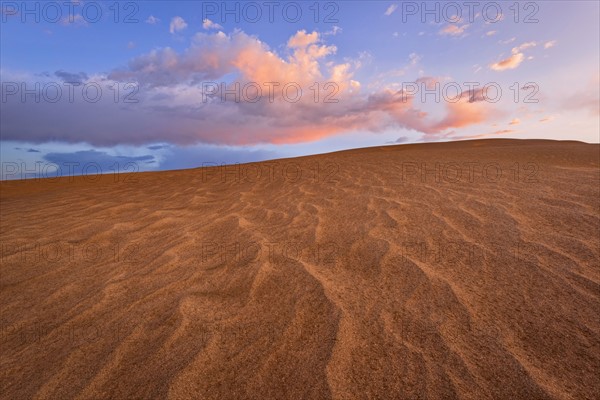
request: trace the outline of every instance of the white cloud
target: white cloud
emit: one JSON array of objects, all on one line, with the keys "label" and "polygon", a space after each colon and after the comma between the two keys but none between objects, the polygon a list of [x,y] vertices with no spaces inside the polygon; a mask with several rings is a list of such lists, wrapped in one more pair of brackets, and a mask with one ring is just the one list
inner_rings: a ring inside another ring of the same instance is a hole
[{"label": "white cloud", "polygon": [[334,36],[343,31],[339,26],[333,26],[332,30],[326,32],[322,34],[325,36],[330,36],[328,35]]},{"label": "white cloud", "polygon": [[551,40],[553,41],[549,41],[544,44],[544,49],[548,49],[555,46],[557,42],[556,40]]},{"label": "white cloud", "polygon": [[152,15],[150,15],[145,22],[149,24],[155,24],[161,21],[160,20],[160,19],[155,17]]},{"label": "white cloud", "polygon": [[395,12],[398,7],[398,5],[396,4],[391,4],[386,10],[384,14],[384,15],[389,16]]},{"label": "white cloud", "polygon": [[174,32],[180,31],[184,29],[188,26],[184,19],[181,17],[177,16],[171,19],[169,30],[171,34],[176,33]]},{"label": "white cloud", "polygon": [[66,26],[70,25],[77,26],[86,26],[89,24],[81,14],[76,14],[69,16],[63,17],[60,21],[61,24]]},{"label": "white cloud", "polygon": [[419,55],[415,53],[411,53],[410,55],[409,53],[410,64],[414,66],[415,65],[416,65],[421,61],[422,57]]}]

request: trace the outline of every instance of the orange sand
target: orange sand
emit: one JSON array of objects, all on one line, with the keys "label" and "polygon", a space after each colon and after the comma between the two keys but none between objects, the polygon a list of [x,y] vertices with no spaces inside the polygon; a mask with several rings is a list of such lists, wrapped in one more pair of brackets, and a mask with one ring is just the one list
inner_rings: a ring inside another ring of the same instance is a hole
[{"label": "orange sand", "polygon": [[4,399],[427,399],[600,399],[600,239],[599,146],[574,142],[499,140],[482,140],[370,148],[233,167],[126,175],[85,178],[1,182],[0,187],[2,253],[1,284],[0,397]]}]

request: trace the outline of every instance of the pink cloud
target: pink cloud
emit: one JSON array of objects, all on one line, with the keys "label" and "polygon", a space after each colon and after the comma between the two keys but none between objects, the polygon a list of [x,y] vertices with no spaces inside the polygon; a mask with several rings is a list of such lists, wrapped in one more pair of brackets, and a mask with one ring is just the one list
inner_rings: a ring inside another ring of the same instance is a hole
[{"label": "pink cloud", "polygon": [[[436,118],[415,106],[412,96],[397,90],[379,89],[369,94],[362,93],[360,82],[353,78],[361,60],[347,60],[337,64],[328,58],[338,50],[335,46],[326,43],[318,32],[299,31],[289,39],[284,54],[277,53],[257,38],[239,30],[232,33],[197,33],[186,50],[179,52],[169,48],[156,49],[131,60],[128,67],[119,69],[100,79],[108,85],[118,82],[138,82],[140,102],[135,105],[116,104],[106,99],[96,104],[67,105],[69,116],[76,107],[83,121],[94,121],[84,125],[59,113],[60,106],[35,114],[46,117],[47,130],[28,129],[16,120],[8,123],[21,139],[43,140],[44,135],[60,140],[105,145],[124,143],[138,144],[164,141],[180,144],[208,143],[234,145],[248,145],[262,143],[300,143],[357,130],[375,132],[400,128],[418,131],[430,135],[444,135],[447,130],[482,123],[493,116],[492,104],[483,101],[481,92],[476,92],[471,100],[467,95],[459,102],[445,104],[443,116]],[[223,98],[208,90],[205,83],[214,80],[219,88],[230,90],[252,84],[265,90],[267,83],[279,83],[271,98],[265,94],[256,101],[238,100],[231,96]],[[290,83],[297,85],[304,91],[296,103],[286,100],[281,88]],[[429,86],[438,79],[422,77],[418,80]],[[319,84],[319,99],[315,102],[314,82]],[[15,116],[34,111],[6,112]],[[112,119],[101,119],[101,115],[112,115]],[[10,103],[7,107],[14,108],[20,105]],[[418,60],[417,55],[411,55],[411,60]],[[335,101],[326,102],[327,96]],[[35,108],[43,105],[27,105]]]},{"label": "pink cloud", "polygon": [[472,135],[450,136],[454,139],[477,139],[488,138],[492,136],[508,134],[514,133],[517,131],[513,130],[509,130],[505,129],[506,130],[499,130],[489,133]]},{"label": "pink cloud", "polygon": [[548,116],[546,117],[545,117],[539,120],[539,122],[544,123],[549,122],[554,120],[556,118],[553,116]]},{"label": "pink cloud", "polygon": [[210,29],[220,30],[224,28],[219,24],[214,22],[209,19],[204,19],[203,22],[202,27],[206,30],[212,30]]},{"label": "pink cloud", "polygon": [[500,61],[496,63],[491,64],[490,67],[493,70],[498,71],[502,71],[510,69],[515,69],[521,64],[524,59],[524,55],[521,53],[517,53],[511,55],[511,56]]},{"label": "pink cloud", "polygon": [[462,128],[467,126],[481,123],[485,121],[490,117],[489,110],[489,106],[486,104],[464,101],[462,100],[456,103],[448,103],[447,108],[447,114],[441,121],[434,125],[432,132],[438,132],[453,128]]},{"label": "pink cloud", "polygon": [[[490,66],[491,69],[497,71],[502,71],[510,69],[515,69],[524,61],[525,57],[522,51],[529,48],[534,47],[538,44],[532,41],[524,43],[519,46],[513,48],[511,52],[512,54],[511,56],[500,61],[492,64]],[[533,59],[533,57],[528,57],[528,59]]]},{"label": "pink cloud", "polygon": [[510,125],[519,125],[521,122],[519,118],[516,118],[512,120],[509,124]]},{"label": "pink cloud", "polygon": [[461,26],[454,24],[449,24],[443,28],[439,31],[440,35],[459,36],[464,35],[466,30],[469,26],[468,24],[461,25]]}]

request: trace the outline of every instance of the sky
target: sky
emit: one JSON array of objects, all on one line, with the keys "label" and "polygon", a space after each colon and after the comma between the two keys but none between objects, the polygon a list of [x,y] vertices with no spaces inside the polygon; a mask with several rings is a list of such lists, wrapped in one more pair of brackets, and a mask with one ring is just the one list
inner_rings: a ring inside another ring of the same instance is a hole
[{"label": "sky", "polygon": [[248,2],[155,1],[2,2],[0,33],[0,154],[2,161],[2,180],[63,175],[183,169],[216,164],[231,164],[328,152],[359,147],[486,138],[536,138],[600,142],[600,3],[596,1],[477,2],[347,1]]}]

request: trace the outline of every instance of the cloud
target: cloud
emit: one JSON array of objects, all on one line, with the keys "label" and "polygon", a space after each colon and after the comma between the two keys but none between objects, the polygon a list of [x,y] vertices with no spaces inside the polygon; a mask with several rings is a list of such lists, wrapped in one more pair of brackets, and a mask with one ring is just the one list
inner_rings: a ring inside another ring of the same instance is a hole
[{"label": "cloud", "polygon": [[393,14],[396,10],[398,7],[398,5],[396,4],[391,4],[386,10],[384,13],[384,15],[389,16]]},{"label": "cloud", "polygon": [[486,36],[492,36],[496,34],[497,32],[498,31],[492,30],[487,32],[486,31]]},{"label": "cloud", "polygon": [[553,41],[549,41],[544,44],[544,49],[548,49],[553,47],[555,46],[557,42],[556,40],[551,40]]},{"label": "cloud", "polygon": [[216,30],[220,30],[224,28],[220,25],[221,24],[215,23],[209,19],[204,19],[202,25],[205,30],[215,29]]},{"label": "cloud", "polygon": [[520,119],[516,118],[512,120],[509,124],[510,125],[519,125],[521,123]]},{"label": "cloud", "polygon": [[[93,150],[48,153],[42,157],[43,160],[60,168],[43,168],[43,177],[65,176],[88,174],[112,174],[116,172],[135,172],[159,169],[170,170],[196,168],[206,166],[216,166],[240,164],[281,158],[283,154],[273,151],[259,149],[209,145],[175,146],[164,145],[150,146],[159,152],[153,155],[125,156],[110,154],[115,149],[109,149],[105,151]],[[266,174],[267,170],[261,172]]]},{"label": "cloud", "polygon": [[583,90],[573,95],[566,98],[562,101],[562,107],[569,110],[580,111],[584,110],[595,116],[600,116],[600,98],[598,92],[598,87],[596,83],[595,89],[591,88]]},{"label": "cloud", "polygon": [[150,15],[146,20],[145,22],[152,25],[156,24],[160,22],[160,19],[155,17],[152,15]]},{"label": "cloud", "polygon": [[552,121],[556,118],[553,116],[549,116],[545,117],[539,120],[539,122],[543,123]]},{"label": "cloud", "polygon": [[455,36],[462,36],[464,35],[466,30],[469,26],[468,24],[465,24],[461,26],[454,24],[449,24],[440,30],[439,33],[440,35]]},{"label": "cloud", "polygon": [[40,153],[40,150],[34,149],[32,148],[26,149],[18,147],[15,147],[15,150],[24,151],[30,153]]},{"label": "cloud", "polygon": [[169,32],[172,34],[185,29],[188,25],[182,17],[177,16],[173,18],[172,17],[169,28]]},{"label": "cloud", "polygon": [[536,42],[531,41],[533,42],[528,42],[524,43],[517,47],[515,47],[512,49],[512,53],[515,54],[522,52],[522,51],[532,47],[534,47],[537,45]]},{"label": "cloud", "polygon": [[304,30],[300,30],[295,35],[290,38],[287,44],[289,48],[304,48],[310,45],[317,43],[319,40],[319,36],[318,32],[314,31],[312,33],[308,33]]},{"label": "cloud", "polygon": [[426,77],[421,77],[416,80],[415,82],[422,85],[421,87],[427,90],[431,90],[435,89],[437,83],[441,82],[441,79],[434,77],[424,76]]},{"label": "cloud", "polygon": [[461,136],[452,135],[446,136],[454,139],[476,139],[487,138],[491,136],[501,135],[506,134],[514,133],[517,131],[513,130],[508,130],[504,129],[506,130],[498,130],[493,132],[481,134],[471,135],[459,135]]},{"label": "cloud", "polygon": [[524,59],[524,55],[521,53],[517,53],[511,55],[511,56],[500,61],[496,63],[491,64],[490,67],[493,70],[498,71],[502,71],[510,69],[515,69],[521,64]]},{"label": "cloud", "polygon": [[334,36],[343,31],[344,30],[340,27],[336,25],[335,24],[331,30],[323,33],[324,36]]},{"label": "cloud", "polygon": [[159,150],[171,147],[168,145],[150,145],[152,146],[147,146],[147,149],[154,150]]},{"label": "cloud", "polygon": [[73,15],[66,16],[62,18],[61,17],[60,23],[61,25],[66,26],[86,26],[89,24],[81,14],[75,14]]},{"label": "cloud", "polygon": [[[177,146],[171,147],[161,155],[160,168],[168,170],[196,168],[206,166],[215,166],[241,164],[260,161],[271,160],[282,157],[278,152],[259,149],[230,147],[226,146],[200,145],[181,147]],[[248,178],[260,178],[257,171],[252,170],[253,176],[248,175]],[[229,179],[235,179],[235,175],[227,177]],[[213,179],[219,179],[218,175]],[[267,174],[266,170],[261,173]]]},{"label": "cloud", "polygon": [[585,111],[593,116],[598,117],[600,116],[600,95],[599,91],[600,81],[600,72],[596,71],[587,79],[586,79],[582,86],[572,89],[572,94],[563,96],[560,102],[560,110]]},{"label": "cloud", "polygon": [[515,130],[505,129],[504,130],[500,130],[493,132],[494,135],[507,134],[516,132]]},{"label": "cloud", "polygon": [[[240,82],[281,82],[285,83],[294,82],[301,84],[310,82],[324,82],[322,70],[324,66],[320,65],[321,60],[337,51],[337,47],[320,44],[321,40],[318,32],[307,33],[303,30],[298,32],[289,39],[287,46],[292,54],[285,60],[269,49],[267,45],[256,38],[239,31],[228,35],[221,32],[213,34],[199,33],[194,36],[191,46],[181,54],[170,48],[157,49],[131,60],[128,69],[114,71],[109,75],[109,79],[124,80],[135,80],[145,85],[154,86],[162,86],[218,79],[232,73],[241,74]],[[331,72],[341,73],[347,64],[331,64],[329,68]],[[340,77],[329,76],[336,82]]]},{"label": "cloud", "polygon": [[404,136],[399,136],[395,141],[387,142],[387,144],[399,144],[408,142],[410,140],[408,137]]},{"label": "cloud", "polygon": [[[502,71],[510,69],[515,69],[524,61],[525,57],[522,50],[537,46],[536,42],[525,42],[519,46],[515,47],[511,50],[512,55],[498,62],[494,63],[490,65],[490,69],[497,71]],[[532,59],[531,55],[528,59]]]},{"label": "cloud", "polygon": [[61,153],[55,152],[46,154],[42,157],[47,162],[55,164],[61,169],[56,170],[54,174],[49,173],[47,176],[93,174],[102,174],[113,173],[116,171],[123,171],[136,172],[142,169],[145,169],[146,165],[156,163],[154,155],[130,156],[111,155],[104,151],[88,150],[75,152],[65,153]]},{"label": "cloud", "polygon": [[88,80],[89,78],[87,74],[83,72],[76,73],[72,73],[61,70],[59,70],[55,72],[55,76],[61,79],[65,82],[72,83],[78,83],[80,84]]},{"label": "cloud", "polygon": [[[402,85],[397,82],[398,78],[405,76],[412,70],[413,72],[418,67],[422,57],[421,55],[414,53],[410,53],[408,56],[408,63],[398,68],[392,69],[376,75],[369,86],[371,88],[376,88],[387,87],[397,89]],[[367,63],[371,62],[371,54],[365,56]]]},{"label": "cloud", "polygon": [[447,111],[446,115],[443,119],[432,127],[430,131],[436,133],[453,128],[462,128],[471,125],[482,123],[489,119],[493,113],[489,103],[485,102],[485,94],[482,89],[477,89],[473,91],[466,91],[461,94],[460,99],[456,102],[446,104]]},{"label": "cloud", "polygon": [[[7,117],[2,120],[2,138],[24,140],[34,143],[57,140],[73,143],[85,142],[96,146],[112,146],[118,144],[149,145],[165,143],[182,145],[207,144],[245,146],[266,143],[278,144],[307,142],[352,131],[381,132],[388,129],[408,129],[431,135],[444,135],[446,130],[481,123],[494,116],[493,104],[481,101],[481,94],[475,93],[471,102],[468,97],[456,103],[440,105],[441,116],[420,110],[413,97],[392,87],[379,87],[366,94],[361,89],[361,83],[354,76],[363,59],[346,59],[338,64],[329,58],[338,51],[336,46],[326,43],[318,32],[299,31],[290,37],[285,48],[279,54],[255,36],[237,30],[229,34],[200,32],[194,35],[187,49],[179,51],[169,48],[156,49],[132,59],[126,68],[115,69],[107,75],[89,76],[90,80],[99,83],[109,94],[94,103],[78,101],[72,104],[64,99],[55,104],[21,103],[18,96],[12,96],[4,105]],[[264,91],[254,102],[232,95],[223,97],[206,88],[206,82],[218,82],[217,89],[240,93],[240,89],[253,83]],[[108,88],[125,82],[137,82],[136,103],[115,102],[113,94]],[[286,101],[282,88],[289,83],[297,84],[304,92],[297,102]],[[421,58],[412,52],[409,56],[410,67],[417,65]],[[270,97],[265,84],[270,82],[278,84]],[[315,102],[314,82],[319,83],[319,100]],[[36,114],[36,120],[27,117]]]}]

